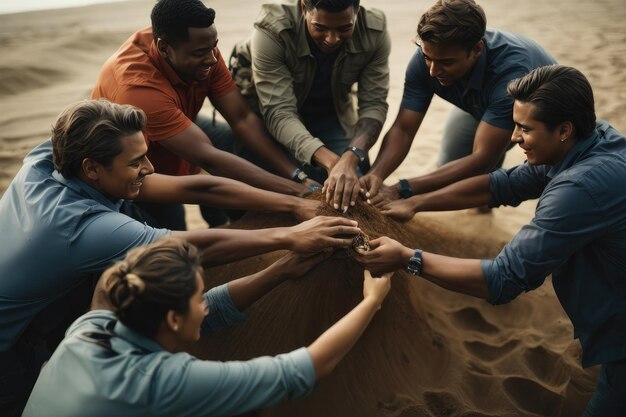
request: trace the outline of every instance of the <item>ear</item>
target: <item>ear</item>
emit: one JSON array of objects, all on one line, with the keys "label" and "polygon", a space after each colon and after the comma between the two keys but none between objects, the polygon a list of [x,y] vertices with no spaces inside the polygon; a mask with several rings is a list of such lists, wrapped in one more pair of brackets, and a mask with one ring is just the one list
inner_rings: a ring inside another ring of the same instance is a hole
[{"label": "ear", "polygon": [[574,127],[572,122],[570,121],[566,121],[562,123],[557,127],[557,128],[559,132],[560,140],[561,142],[565,142],[570,139],[573,138],[574,134]]},{"label": "ear", "polygon": [[301,13],[303,16],[305,15],[307,10],[305,6],[305,0],[301,0],[300,4],[301,8]]},{"label": "ear", "polygon": [[482,53],[484,49],[484,41],[481,39],[480,41],[476,43],[472,49],[472,52],[477,59]]},{"label": "ear", "polygon": [[170,48],[170,46],[166,41],[161,38],[158,38],[156,42],[157,49],[159,53],[163,58],[167,58],[168,56],[168,48]]},{"label": "ear", "polygon": [[174,332],[177,332],[180,326],[180,315],[176,312],[173,310],[169,310],[166,315],[166,324],[168,329]]},{"label": "ear", "polygon": [[84,173],[87,178],[93,181],[97,181],[99,178],[99,170],[101,166],[94,160],[89,158],[85,158],[82,162],[82,169]]}]

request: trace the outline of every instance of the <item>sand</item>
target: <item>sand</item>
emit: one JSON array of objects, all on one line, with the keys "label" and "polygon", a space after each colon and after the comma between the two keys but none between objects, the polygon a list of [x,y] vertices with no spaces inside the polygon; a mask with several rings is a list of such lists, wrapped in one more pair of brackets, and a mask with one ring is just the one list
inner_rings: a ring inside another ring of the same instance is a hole
[{"label": "sand", "polygon": [[[419,377],[418,389],[384,401],[387,415],[459,415],[474,410],[482,415],[567,415],[579,409],[589,394],[588,380],[597,371],[582,372],[577,360],[578,344],[572,340],[572,328],[559,305],[548,280],[543,287],[508,306],[493,308],[482,301],[447,293],[427,283],[418,284],[429,300],[423,317],[443,343],[451,346],[453,360],[442,363],[427,359],[419,360],[430,365]],[[0,15],[0,193],[4,191],[19,168],[25,153],[49,136],[49,129],[59,112],[68,104],[87,97],[101,65],[133,31],[148,24],[153,0],[139,0],[78,8]],[[626,114],[622,111],[626,98],[626,29],[626,4],[621,0],[578,1],[564,0],[542,1],[482,0],[490,27],[507,29],[532,37],[554,55],[560,63],[577,67],[588,77],[594,89],[598,117],[608,120],[621,131],[626,131]],[[535,202],[529,201],[516,208],[498,208],[490,215],[476,215],[465,212],[420,214],[414,220],[435,233],[431,241],[437,241],[437,231],[455,231],[440,249],[459,248],[454,242],[466,242],[458,254],[470,257],[478,240],[502,244],[532,217]],[[412,42],[418,17],[432,1],[397,1],[363,0],[363,5],[383,9],[388,17],[393,44],[390,60],[391,81],[389,118],[383,131],[393,122],[401,98],[405,67],[414,49]],[[450,105],[435,98],[406,160],[389,181],[428,172],[435,167],[442,126]],[[260,1],[238,0],[207,1],[207,5],[216,8],[221,51],[227,56],[236,41],[249,35]],[[504,166],[512,166],[523,161],[523,154],[515,148],[508,153]],[[194,227],[204,226],[196,211],[190,208],[188,221]],[[370,154],[374,157],[378,149],[377,144]],[[393,350],[392,342],[384,351]],[[447,388],[447,381],[455,382]]]}]

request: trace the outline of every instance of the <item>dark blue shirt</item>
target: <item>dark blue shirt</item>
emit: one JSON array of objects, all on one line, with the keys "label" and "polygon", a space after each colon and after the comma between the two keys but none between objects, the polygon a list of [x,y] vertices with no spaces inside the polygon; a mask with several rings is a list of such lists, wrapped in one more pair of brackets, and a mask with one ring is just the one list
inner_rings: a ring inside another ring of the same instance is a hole
[{"label": "dark blue shirt", "polygon": [[539,198],[535,216],[511,241],[494,260],[482,260],[481,264],[490,295],[489,301],[495,304],[506,303],[522,292],[538,288],[552,272],[554,290],[574,326],[574,337],[580,340],[583,351],[582,363],[585,367],[626,358],[626,138],[607,123],[601,121],[591,136],[577,142],[557,166],[533,166],[526,163],[507,171],[500,170],[490,174],[490,191],[493,197],[492,205],[517,205],[523,200]]},{"label": "dark blue shirt", "polygon": [[555,59],[539,45],[527,37],[502,30],[487,30],[484,39],[485,46],[474,67],[467,85],[462,87],[458,82],[448,86],[442,86],[435,78],[430,76],[421,48],[417,49],[409,64],[406,72],[404,90],[401,107],[421,113],[426,113],[434,94],[442,98],[469,113],[475,118],[497,127],[512,130],[514,126],[512,118],[513,100],[506,89],[509,82],[526,74],[536,68],[556,63]]},{"label": "dark blue shirt", "polygon": [[52,158],[52,143],[48,141],[37,147],[26,156],[23,166],[11,183],[0,201],[0,353],[11,348],[36,315],[53,302],[78,286],[87,274],[99,273],[113,262],[123,257],[129,249],[150,243],[171,232],[165,229],[155,229],[139,222],[119,212],[124,201],[113,202],[85,183],[77,179],[67,179],[54,169]]}]

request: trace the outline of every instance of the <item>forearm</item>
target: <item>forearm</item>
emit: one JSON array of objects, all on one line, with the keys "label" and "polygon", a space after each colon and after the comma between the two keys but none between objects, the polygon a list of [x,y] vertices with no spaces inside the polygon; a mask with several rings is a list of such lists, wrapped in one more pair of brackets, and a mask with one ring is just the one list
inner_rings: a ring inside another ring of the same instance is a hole
[{"label": "forearm", "polygon": [[250,185],[267,190],[287,194],[295,195],[300,194],[306,190],[302,185],[290,180],[270,173],[241,158],[226,152],[214,149],[212,157],[210,161],[201,161],[201,165],[204,169],[213,174],[238,180]]},{"label": "forearm", "polygon": [[489,175],[485,174],[466,179],[452,184],[448,186],[435,191],[424,194],[419,194],[408,199],[413,205],[414,212],[429,211],[439,211],[458,210],[488,205],[492,199],[489,189]]},{"label": "forearm", "polygon": [[276,271],[271,266],[263,270],[252,275],[237,279],[228,283],[229,293],[234,304],[238,310],[243,311],[278,285],[286,280],[287,276]]},{"label": "forearm", "polygon": [[459,181],[482,174],[488,173],[491,164],[486,159],[477,154],[472,154],[457,160],[449,162],[436,170],[426,175],[410,179],[409,184],[414,194],[422,194],[437,190]]},{"label": "forearm", "polygon": [[291,242],[288,235],[289,228],[268,228],[255,230],[219,229],[208,229],[188,231],[172,231],[172,236],[185,240],[199,247],[202,263],[205,266],[224,264],[280,249],[290,249]]},{"label": "forearm", "polygon": [[423,262],[423,269],[422,276],[432,282],[443,288],[476,297],[486,299],[489,297],[489,293],[480,264],[480,260],[455,258],[425,252],[422,254]]},{"label": "forearm", "polygon": [[282,176],[290,179],[291,175],[297,167],[289,158],[286,152],[274,139],[270,137],[260,118],[251,113],[244,119],[232,126],[233,131],[240,137],[243,143],[248,149],[268,163]]},{"label": "forearm", "polygon": [[382,128],[382,123],[376,120],[369,118],[361,118],[357,123],[355,127],[355,133],[353,138],[350,143],[351,146],[354,146],[367,152],[375,143],[379,135]]},{"label": "forearm", "polygon": [[317,379],[327,375],[334,369],[337,364],[355,344],[364,331],[376,312],[380,307],[379,303],[371,298],[366,298],[359,303],[356,307],[326,331],[311,344],[308,349],[312,357]]},{"label": "forearm", "polygon": [[385,135],[378,155],[368,174],[375,175],[383,180],[387,178],[400,165],[407,155],[411,146],[413,138],[406,134],[402,129],[392,126],[389,132]]}]

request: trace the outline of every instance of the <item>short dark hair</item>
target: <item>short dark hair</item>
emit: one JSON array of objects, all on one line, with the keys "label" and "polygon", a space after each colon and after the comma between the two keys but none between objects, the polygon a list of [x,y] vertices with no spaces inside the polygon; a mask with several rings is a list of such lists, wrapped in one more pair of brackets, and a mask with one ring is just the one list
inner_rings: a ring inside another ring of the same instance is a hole
[{"label": "short dark hair", "polygon": [[208,8],[199,0],[158,0],[151,12],[151,21],[154,40],[160,38],[175,46],[189,40],[188,28],[205,28],[214,24],[215,12],[212,8]]},{"label": "short dark hair", "polygon": [[304,6],[307,10],[319,9],[324,10],[330,12],[340,12],[345,10],[350,6],[357,10],[360,4],[360,0],[303,0]]},{"label": "short dark hair", "polygon": [[483,9],[473,0],[439,0],[422,15],[417,26],[417,33],[419,39],[441,46],[459,46],[469,51],[484,37],[486,26],[486,16]]},{"label": "short dark hair", "polygon": [[595,127],[596,117],[595,113],[593,91],[591,85],[583,74],[574,68],[556,64],[537,68],[520,78],[511,81],[508,85],[508,92],[517,101],[534,104],[536,108],[532,116],[537,120],[544,123],[549,130],[553,130],[561,123],[569,121],[574,125],[574,134],[576,139],[583,139],[590,135]]},{"label": "short dark hair", "polygon": [[86,100],[78,102],[69,106],[61,113],[52,129],[53,160],[55,169],[67,178],[78,176],[82,169],[82,163],[85,158],[92,159],[106,167],[110,166],[114,158],[123,151],[122,137],[142,131],[145,126],[147,118],[144,112],[137,107],[112,103],[103,99],[98,100]]},{"label": "short dark hair", "polygon": [[174,238],[164,238],[148,246],[131,249],[124,260],[118,262],[103,273],[104,289],[114,307],[114,312],[122,323],[146,337],[154,337],[170,309],[184,315],[188,312],[190,299],[197,290],[196,274],[201,270],[198,252],[195,246],[189,242]]}]

